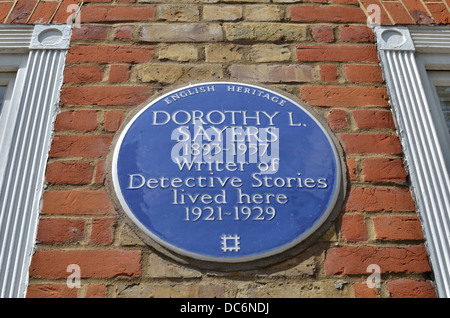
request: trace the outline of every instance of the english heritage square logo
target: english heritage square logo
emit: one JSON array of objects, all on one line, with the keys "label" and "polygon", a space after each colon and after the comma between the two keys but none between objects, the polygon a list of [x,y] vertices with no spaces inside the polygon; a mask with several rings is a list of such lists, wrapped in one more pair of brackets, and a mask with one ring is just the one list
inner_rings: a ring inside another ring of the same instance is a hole
[{"label": "english heritage square logo", "polygon": [[234,263],[251,261],[278,254],[298,244],[313,234],[327,219],[337,203],[342,181],[341,161],[336,146],[327,130],[304,106],[274,91],[248,84],[229,82],[212,82],[186,86],[170,92],[152,101],[130,119],[118,137],[112,158],[112,180],[114,190],[122,208],[134,223],[155,242],[179,254],[203,261]]}]

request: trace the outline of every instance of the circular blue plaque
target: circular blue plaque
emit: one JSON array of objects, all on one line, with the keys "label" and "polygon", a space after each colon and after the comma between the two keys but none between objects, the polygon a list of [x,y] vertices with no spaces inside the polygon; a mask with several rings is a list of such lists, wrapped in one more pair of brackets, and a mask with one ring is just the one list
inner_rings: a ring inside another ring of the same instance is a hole
[{"label": "circular blue plaque", "polygon": [[212,82],[186,86],[163,95],[146,105],[129,120],[118,137],[112,159],[112,183],[119,203],[128,216],[142,231],[159,244],[179,254],[203,261],[237,263],[260,259],[286,251],[308,238],[327,220],[336,204],[341,185],[341,164],[335,144],[327,131],[311,113],[297,102],[269,89],[247,84],[230,82]]}]

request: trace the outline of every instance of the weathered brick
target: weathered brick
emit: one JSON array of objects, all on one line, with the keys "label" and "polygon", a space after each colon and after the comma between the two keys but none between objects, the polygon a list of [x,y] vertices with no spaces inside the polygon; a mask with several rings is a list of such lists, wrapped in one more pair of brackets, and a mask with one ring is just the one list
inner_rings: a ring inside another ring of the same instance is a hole
[{"label": "weathered brick", "polygon": [[103,71],[101,67],[97,65],[74,65],[65,67],[64,72],[64,83],[84,83],[101,82],[103,79]]},{"label": "weathered brick", "polygon": [[156,23],[151,23],[153,24],[140,26],[139,40],[147,42],[204,42],[219,41],[223,40],[223,34],[222,27],[218,24],[211,23],[207,24],[195,23],[197,24],[176,23],[178,24]]},{"label": "weathered brick", "polygon": [[370,28],[366,26],[354,25],[351,25],[347,26],[340,26],[339,29],[339,33],[341,41],[346,42],[358,42],[365,43],[363,42],[371,43],[375,42],[375,37],[374,33]]},{"label": "weathered brick", "polygon": [[242,6],[228,5],[205,5],[203,8],[203,19],[206,21],[233,21],[238,20],[242,18],[243,12]]},{"label": "weathered brick", "polygon": [[41,298],[39,299],[46,298],[76,298],[78,294],[78,288],[70,288],[65,284],[58,284],[50,283],[48,284],[29,284],[27,288],[26,298]]},{"label": "weathered brick", "polygon": [[298,45],[296,51],[298,61],[302,61],[313,62],[311,61],[322,62],[326,61],[329,62],[378,62],[378,56],[375,46],[362,45],[358,46],[354,45],[348,45],[334,44],[332,45]]},{"label": "weathered brick", "polygon": [[351,190],[346,204],[344,210],[348,212],[355,211],[366,212],[389,211],[415,211],[415,206],[409,189],[389,187],[379,187],[371,188],[367,187],[365,188],[352,188]]},{"label": "weathered brick", "polygon": [[101,25],[79,25],[81,26],[71,29],[73,30],[72,32],[71,41],[84,40],[96,40],[101,41],[106,40],[107,37],[109,32],[110,27]]},{"label": "weathered brick", "polygon": [[233,44],[213,43],[205,45],[205,53],[207,62],[221,62],[242,61],[244,54],[245,46]]},{"label": "weathered brick", "polygon": [[331,26],[323,25],[312,25],[311,28],[311,32],[313,39],[317,42],[333,42],[334,40],[334,32],[332,27]]},{"label": "weathered brick", "polygon": [[106,294],[107,290],[106,286],[102,284],[89,284],[87,288],[86,295],[85,297],[88,298],[106,298]]},{"label": "weathered brick", "polygon": [[68,52],[66,60],[67,63],[109,63],[113,62],[126,63],[133,63],[146,62],[152,60],[153,56],[153,47],[149,46],[133,46],[101,45],[72,45]]},{"label": "weathered brick", "polygon": [[387,110],[386,111],[382,110],[367,110],[356,110],[353,112],[353,116],[357,125],[361,129],[380,129],[384,128],[395,129],[395,125],[393,117],[391,112]]},{"label": "weathered brick", "polygon": [[156,9],[156,21],[168,21],[175,22],[173,21],[185,22],[189,21],[194,22],[199,21],[200,13],[199,9],[193,6],[179,5],[159,5]]},{"label": "weathered brick", "polygon": [[420,281],[409,279],[397,279],[391,281],[387,283],[386,287],[389,292],[391,298],[436,298],[436,294],[435,289],[432,283],[428,281]]},{"label": "weathered brick", "polygon": [[22,24],[26,22],[33,10],[37,1],[35,0],[18,0],[13,9],[9,15],[7,22],[13,24],[13,23]]},{"label": "weathered brick", "polygon": [[97,118],[97,111],[91,110],[77,110],[75,111],[65,111],[58,114],[54,127],[55,131],[92,131],[96,129],[98,125]]},{"label": "weathered brick", "polygon": [[128,81],[128,80],[130,76],[130,66],[128,65],[111,65],[110,68],[109,77],[108,81],[112,83],[123,82]]},{"label": "weathered brick", "polygon": [[92,220],[92,227],[90,236],[89,240],[89,244],[94,245],[108,245],[112,243],[114,238],[114,234],[115,218],[97,218]]},{"label": "weathered brick", "polygon": [[[50,1],[40,1],[37,6],[34,10],[32,15],[28,22],[29,23],[31,24],[46,23],[50,22],[50,20],[53,14],[57,8],[58,6],[58,2]],[[0,15],[0,20],[3,21],[1,17]],[[2,11],[1,9],[0,12]]]},{"label": "weathered brick", "polygon": [[94,167],[90,162],[82,161],[56,161],[48,164],[45,179],[49,184],[74,184],[78,185],[91,183],[93,177]]},{"label": "weathered brick", "polygon": [[249,55],[250,60],[254,62],[276,62],[289,61],[291,58],[291,51],[288,45],[267,44],[256,44],[251,47]]},{"label": "weathered brick", "polygon": [[346,6],[323,6],[301,5],[296,5],[291,7],[290,17],[292,21],[307,22],[316,22],[339,23],[349,23],[353,22],[358,23],[366,23],[366,17],[362,10],[358,7]]},{"label": "weathered brick", "polygon": [[80,272],[81,278],[88,278],[117,277],[133,277],[141,275],[140,259],[141,261],[141,252],[136,250],[125,250],[114,249],[110,250],[40,250],[36,251],[32,259],[30,270],[30,277],[59,278],[68,278],[67,266],[71,264],[77,264],[80,268]]},{"label": "weathered brick", "polygon": [[350,242],[366,241],[368,238],[368,234],[365,222],[364,215],[362,214],[345,214],[341,216],[341,229],[343,241]]},{"label": "weathered brick", "polygon": [[105,131],[109,132],[113,132],[117,131],[120,127],[120,126],[124,119],[124,116],[123,111],[118,110],[116,111],[106,111],[105,113],[103,126]]},{"label": "weathered brick", "polygon": [[331,129],[335,129],[334,130],[346,128],[348,127],[347,116],[346,112],[343,110],[336,109],[332,110],[328,116],[328,123]]},{"label": "weathered brick", "polygon": [[112,135],[56,135],[53,140],[50,151],[50,158],[71,157],[87,158],[106,157],[112,140]]},{"label": "weathered brick", "polygon": [[300,97],[313,106],[336,107],[352,107],[377,106],[388,107],[389,105],[388,101],[389,99],[386,89],[387,88],[370,86],[366,87],[358,86],[302,86],[300,89]]},{"label": "weathered brick", "polygon": [[155,14],[155,10],[153,6],[143,6],[139,5],[129,6],[113,6],[109,5],[107,6],[100,5],[96,6],[83,6],[80,15],[82,23],[93,22],[114,22],[137,21],[150,21],[154,19]]},{"label": "weathered brick", "polygon": [[406,172],[401,159],[383,158],[366,158],[362,160],[362,169],[364,176],[364,180],[368,182],[406,182]]},{"label": "weathered brick", "polygon": [[253,22],[245,22],[241,23],[224,23],[224,29],[227,41],[259,41],[270,42],[281,41],[285,42],[302,41],[307,39],[307,27],[303,25],[284,23],[275,23],[269,22],[264,24]]},{"label": "weathered brick", "polygon": [[380,268],[382,273],[423,273],[431,271],[428,263],[426,250],[424,246],[420,245],[414,246],[395,248],[387,247],[387,248],[367,246],[350,246],[334,248],[329,249],[326,254],[326,258],[324,264],[325,273],[328,275],[338,275],[367,274],[367,267],[372,264],[377,264]]},{"label": "weathered brick", "polygon": [[81,2],[81,0],[65,0],[60,3],[62,4],[57,8],[57,9],[51,22],[54,23],[69,23],[76,19],[76,11]]},{"label": "weathered brick", "polygon": [[171,83],[182,82],[197,81],[215,79],[219,79],[223,77],[223,70],[221,65],[213,64],[206,64],[202,65],[192,64],[166,63],[155,63],[153,64],[141,64],[137,66],[137,77],[143,82],[148,82]]},{"label": "weathered brick", "polygon": [[357,162],[355,158],[347,158],[346,160],[347,170],[350,180],[357,181],[358,179],[358,169]]},{"label": "weathered brick", "polygon": [[84,239],[85,231],[86,219],[77,219],[55,218],[41,218],[38,225],[37,238],[38,243],[43,244],[65,243],[69,243],[78,242]]},{"label": "weathered brick", "polygon": [[279,21],[283,19],[285,15],[284,8],[280,6],[258,5],[247,5],[245,7],[244,16],[247,21]]},{"label": "weathered brick", "polygon": [[162,61],[167,60],[182,62],[194,61],[198,60],[199,56],[198,48],[192,44],[164,44],[159,47],[158,54],[158,59]]},{"label": "weathered brick", "polygon": [[396,135],[390,134],[381,133],[377,134],[345,134],[341,133],[339,137],[343,144],[345,151],[347,155],[352,154],[401,154],[402,152],[400,141]]},{"label": "weathered brick", "polygon": [[357,298],[380,298],[380,296],[377,292],[376,288],[369,288],[366,282],[363,283],[357,282],[353,284],[354,296]]},{"label": "weathered brick", "polygon": [[309,82],[313,81],[313,68],[308,65],[275,65],[259,64],[241,65],[236,64],[229,67],[229,71],[231,78],[272,83],[293,82]]},{"label": "weathered brick", "polygon": [[320,65],[320,71],[321,81],[324,82],[337,82],[338,80],[338,73],[337,66],[332,64],[324,64]]},{"label": "weathered brick", "polygon": [[114,209],[107,193],[105,190],[62,190],[60,191],[46,191],[43,195],[43,202],[42,213],[50,215],[57,214],[65,215],[69,214],[78,215],[104,215],[113,213]]},{"label": "weathered brick", "polygon": [[64,87],[61,91],[61,105],[80,106],[135,106],[147,100],[152,95],[152,90],[150,87],[138,86],[83,86],[79,87]]},{"label": "weathered brick", "polygon": [[129,41],[133,39],[135,27],[134,25],[120,25],[115,28],[115,39],[121,40],[124,41]]},{"label": "weathered brick", "polygon": [[377,238],[379,239],[392,241],[395,240],[423,240],[424,238],[422,231],[420,222],[417,216],[393,215],[379,215],[373,219],[373,222]]},{"label": "weathered brick", "polygon": [[380,66],[376,65],[364,65],[350,64],[343,66],[343,71],[345,75],[348,82],[353,83],[382,83],[383,79],[381,70]]}]

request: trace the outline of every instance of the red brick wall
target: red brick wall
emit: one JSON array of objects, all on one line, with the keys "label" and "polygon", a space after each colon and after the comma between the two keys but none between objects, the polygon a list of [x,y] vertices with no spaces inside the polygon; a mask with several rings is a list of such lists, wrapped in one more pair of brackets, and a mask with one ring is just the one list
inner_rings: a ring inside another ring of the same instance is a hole
[{"label": "red brick wall", "polygon": [[[437,3],[409,0],[394,2],[331,0],[302,2],[289,0],[227,1],[126,1],[85,0],[78,20],[82,23],[74,28],[65,68],[60,111],[55,124],[55,133],[46,172],[47,187],[43,197],[42,216],[39,225],[37,250],[32,259],[28,297],[299,297],[435,297],[434,288],[429,278],[430,269],[403,159],[402,149],[395,128],[376,50],[374,33],[366,24],[369,4],[379,4],[382,24],[415,24],[447,23],[448,2]],[[141,242],[118,217],[105,188],[105,162],[114,135],[129,112],[161,89],[191,81],[216,79],[249,80],[276,87],[297,96],[317,109],[328,122],[342,144],[348,171],[349,190],[341,215],[326,235],[306,251],[288,261],[255,271],[210,276],[207,271],[183,266],[163,257]],[[64,23],[73,11],[67,12],[68,5],[82,1],[20,1],[14,2],[0,1],[0,21],[8,23]],[[81,289],[70,289],[66,284],[68,264],[78,264],[81,269]],[[371,273],[366,270],[369,264],[379,264],[381,271],[381,288],[369,289],[365,280]],[[342,288],[336,288],[335,281],[343,282]]]}]

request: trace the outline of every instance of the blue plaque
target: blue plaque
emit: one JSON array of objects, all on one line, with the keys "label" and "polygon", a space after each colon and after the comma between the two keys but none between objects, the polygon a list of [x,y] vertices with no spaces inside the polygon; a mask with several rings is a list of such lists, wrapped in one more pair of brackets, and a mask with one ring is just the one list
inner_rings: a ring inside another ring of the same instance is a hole
[{"label": "blue plaque", "polygon": [[327,131],[305,106],[277,92],[254,85],[230,82],[212,82],[185,86],[156,98],[132,116],[118,136],[112,158],[112,184],[119,203],[130,219],[155,242],[176,253],[202,261],[233,263],[253,261],[275,255],[294,247],[312,235],[329,217],[337,203],[342,181],[341,161],[335,143]]}]

